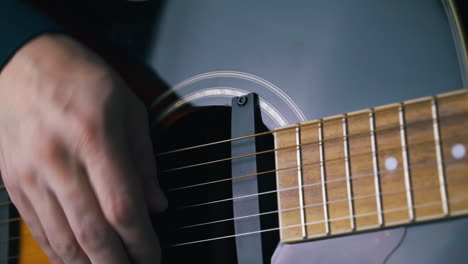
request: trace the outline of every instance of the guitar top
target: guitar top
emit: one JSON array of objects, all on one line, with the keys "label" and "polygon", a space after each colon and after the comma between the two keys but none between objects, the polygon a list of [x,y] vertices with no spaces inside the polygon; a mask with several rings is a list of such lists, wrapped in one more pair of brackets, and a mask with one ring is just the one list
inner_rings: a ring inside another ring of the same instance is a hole
[{"label": "guitar top", "polygon": [[[134,23],[145,23],[144,37],[145,45],[130,45],[171,88],[162,93],[150,93],[157,87],[150,82],[134,85],[146,90],[151,114],[151,124],[162,184],[170,200],[169,210],[154,221],[160,235],[165,263],[241,263],[462,263],[468,256],[465,248],[468,241],[468,219],[464,216],[468,210],[467,155],[468,102],[466,89],[468,85],[466,48],[460,16],[461,1],[396,0],[375,2],[371,0],[349,1],[202,1],[190,2],[175,0],[164,4],[158,17],[148,11]],[[263,154],[239,153],[246,160],[256,158],[257,171],[238,174],[232,151],[238,147],[232,144],[231,100],[252,92],[259,94],[258,105],[263,122],[255,133],[260,133],[255,151]],[[8,255],[2,263],[49,263],[14,212],[6,211],[2,215],[18,224],[9,224],[7,243],[0,250]],[[233,186],[239,175],[258,180],[257,192],[239,196]],[[242,258],[242,238],[251,236],[258,237],[260,257]],[[257,199],[259,213],[242,215],[235,201]],[[258,226],[247,226],[247,231],[239,231],[241,220],[256,218]],[[130,27],[114,34],[128,40],[134,33]]]}]

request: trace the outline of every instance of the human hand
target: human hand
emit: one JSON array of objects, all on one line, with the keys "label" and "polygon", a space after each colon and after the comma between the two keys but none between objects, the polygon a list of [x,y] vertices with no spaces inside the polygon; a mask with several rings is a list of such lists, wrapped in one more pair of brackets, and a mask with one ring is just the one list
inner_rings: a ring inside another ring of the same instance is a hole
[{"label": "human hand", "polygon": [[11,198],[36,240],[53,263],[158,263],[160,256],[159,242],[151,225],[149,210],[159,212],[167,208],[167,201],[156,179],[156,170],[145,107],[129,90],[121,79],[96,55],[71,38],[59,35],[43,35],[31,41],[21,48],[0,73],[0,168],[3,180]]}]

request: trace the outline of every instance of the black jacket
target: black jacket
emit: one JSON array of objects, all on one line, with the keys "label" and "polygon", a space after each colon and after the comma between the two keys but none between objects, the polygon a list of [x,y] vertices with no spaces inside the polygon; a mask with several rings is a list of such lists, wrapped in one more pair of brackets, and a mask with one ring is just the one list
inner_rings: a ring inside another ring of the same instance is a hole
[{"label": "black jacket", "polygon": [[45,32],[56,32],[61,31],[61,27],[39,11],[28,4],[18,0],[0,0],[0,70],[21,46],[38,35]]},{"label": "black jacket", "polygon": [[[80,40],[84,37],[93,38],[98,37],[119,45],[123,40],[133,39],[138,40],[139,35],[145,36],[151,33],[151,23],[142,19],[154,16],[160,5],[161,1],[153,1],[103,0],[91,0],[0,0],[0,70],[23,44],[42,33],[49,32],[60,32],[69,34]],[[142,50],[142,45],[122,48],[131,50]],[[94,34],[93,36],[81,36],[83,32]]]}]

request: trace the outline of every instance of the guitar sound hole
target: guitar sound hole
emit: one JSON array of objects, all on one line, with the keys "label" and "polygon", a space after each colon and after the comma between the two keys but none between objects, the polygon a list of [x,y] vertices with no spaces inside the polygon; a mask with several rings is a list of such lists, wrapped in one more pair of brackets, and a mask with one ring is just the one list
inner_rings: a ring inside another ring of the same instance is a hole
[{"label": "guitar sound hole", "polygon": [[[231,163],[228,161],[163,173],[165,170],[231,157],[230,142],[187,151],[160,156],[157,160],[160,173],[159,179],[169,199],[169,208],[154,224],[161,239],[165,263],[185,263],[189,262],[202,263],[237,263],[236,252],[236,242],[234,237],[203,242],[199,242],[187,245],[173,246],[180,244],[227,236],[235,234],[234,221],[230,220],[213,223],[211,222],[233,218],[231,180],[189,188],[170,191],[169,190],[191,185],[231,178]],[[176,122],[170,129],[164,130],[156,128],[152,130],[152,135],[155,145],[156,153],[222,140],[230,138],[231,129],[230,108],[224,107],[212,107],[200,109]],[[269,261],[278,242],[278,232],[264,232],[262,236],[265,263]],[[262,212],[276,211],[276,193],[260,195],[260,206]],[[275,189],[275,178],[273,173],[262,175],[259,179],[260,188],[259,193]],[[261,217],[262,229],[278,227],[277,214],[273,213]],[[273,154],[260,156],[259,172],[274,168]],[[262,142],[262,148],[273,148],[273,141],[271,136],[258,137]],[[200,206],[192,206],[204,203],[217,201],[227,199],[229,201],[212,203]],[[212,223],[205,225],[201,223]],[[194,227],[186,226],[199,225]]]}]

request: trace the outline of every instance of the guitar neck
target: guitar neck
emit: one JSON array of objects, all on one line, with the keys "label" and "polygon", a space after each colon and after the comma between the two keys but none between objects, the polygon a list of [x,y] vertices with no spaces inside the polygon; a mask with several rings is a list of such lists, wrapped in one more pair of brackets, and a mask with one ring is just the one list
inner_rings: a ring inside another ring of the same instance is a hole
[{"label": "guitar neck", "polygon": [[463,215],[468,213],[468,166],[466,149],[468,145],[468,89],[349,113],[317,120],[309,121],[275,130],[276,167],[281,241],[286,242],[293,242],[324,237]]}]

